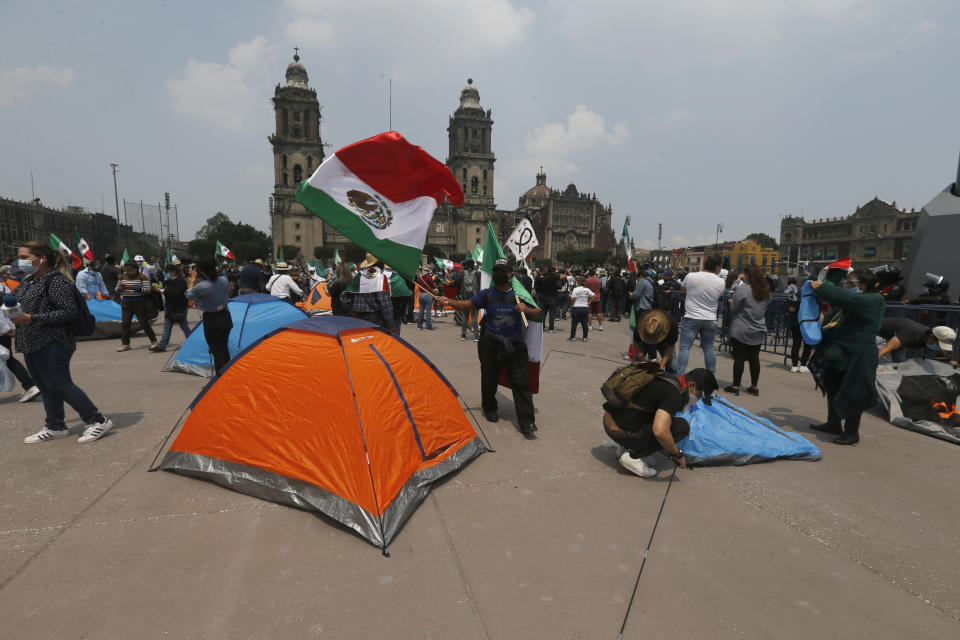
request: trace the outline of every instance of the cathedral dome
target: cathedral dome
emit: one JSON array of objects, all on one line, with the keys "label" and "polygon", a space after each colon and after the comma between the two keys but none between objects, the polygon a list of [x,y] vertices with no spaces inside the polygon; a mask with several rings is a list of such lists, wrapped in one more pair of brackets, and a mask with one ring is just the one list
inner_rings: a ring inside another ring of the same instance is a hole
[{"label": "cathedral dome", "polygon": [[481,108],[478,91],[474,85],[472,85],[472,79],[468,79],[467,84],[461,92],[460,105],[461,108]]},{"label": "cathedral dome", "polygon": [[295,87],[308,89],[308,75],[304,65],[299,62],[300,58],[296,52],[293,61],[288,66],[286,70],[286,86],[291,87]]},{"label": "cathedral dome", "polygon": [[541,168],[541,172],[536,175],[536,184],[525,193],[523,197],[525,198],[540,199],[546,199],[550,197],[551,193],[550,189],[546,184],[546,177]]}]

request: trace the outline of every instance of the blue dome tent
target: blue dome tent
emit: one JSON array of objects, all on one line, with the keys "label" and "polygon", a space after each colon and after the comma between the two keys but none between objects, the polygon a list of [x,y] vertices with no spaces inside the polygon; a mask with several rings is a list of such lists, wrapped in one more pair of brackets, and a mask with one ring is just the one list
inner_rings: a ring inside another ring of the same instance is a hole
[{"label": "blue dome tent", "polygon": [[[283,300],[264,294],[247,294],[231,299],[228,303],[233,325],[228,341],[228,346],[231,358],[270,332],[285,325],[309,317],[303,311]],[[200,322],[192,331],[184,343],[169,362],[165,370],[182,372],[207,377],[213,377],[213,364]]]}]

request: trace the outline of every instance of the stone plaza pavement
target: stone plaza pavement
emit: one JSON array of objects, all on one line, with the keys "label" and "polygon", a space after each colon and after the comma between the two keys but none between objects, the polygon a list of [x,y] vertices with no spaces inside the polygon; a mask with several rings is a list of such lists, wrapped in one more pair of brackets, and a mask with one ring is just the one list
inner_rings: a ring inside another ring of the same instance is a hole
[{"label": "stone plaza pavement", "polygon": [[[391,545],[389,558],[362,539],[311,513],[258,500],[200,480],[147,469],[168,433],[206,380],[161,370],[168,356],[148,353],[144,337],[135,338],[133,352],[115,353],[116,341],[82,342],[74,359],[73,376],[118,427],[101,441],[81,446],[75,437],[29,446],[22,439],[42,426],[42,406],[15,404],[16,394],[0,394],[0,637],[21,640],[61,638],[373,638],[408,639],[616,638],[670,473],[644,480],[619,469],[601,427],[599,385],[618,360],[627,345],[627,323],[610,324],[587,343],[565,341],[569,325],[545,338],[545,363],[537,406],[538,439],[528,442],[517,432],[510,398],[501,393],[501,422],[486,424],[479,411],[478,367],[474,343],[461,341],[450,317],[438,321],[433,333],[405,326],[402,334],[436,363],[470,405],[494,448],[433,490]],[[807,375],[789,374],[779,357],[764,355],[759,397],[740,396],[733,401],[819,443],[824,455],[820,462],[788,461],[677,472],[623,638],[960,638],[960,499],[960,447],[896,428],[874,414],[865,417],[859,446],[837,447],[806,426],[825,417],[825,403]],[[316,395],[310,405],[321,411],[325,399],[304,380],[289,380],[285,386],[263,392]],[[717,365],[720,383],[728,384],[732,361],[724,354]],[[697,349],[690,367],[703,362]]]}]

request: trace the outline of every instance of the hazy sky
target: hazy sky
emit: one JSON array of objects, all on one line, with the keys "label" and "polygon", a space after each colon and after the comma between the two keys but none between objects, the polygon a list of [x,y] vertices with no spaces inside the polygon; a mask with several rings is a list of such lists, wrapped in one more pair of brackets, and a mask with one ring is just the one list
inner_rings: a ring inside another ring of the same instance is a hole
[{"label": "hazy sky", "polygon": [[484,107],[493,111],[497,206],[513,209],[542,164],[550,186],[563,188],[570,182],[612,204],[618,234],[625,214],[632,217],[631,234],[639,246],[655,246],[657,222],[663,222],[666,247],[713,241],[716,222],[725,224],[724,239],[738,239],[755,230],[778,236],[780,215],[844,216],[875,196],[917,209],[954,179],[960,142],[960,5],[956,0],[673,0],[669,2],[540,0],[293,0],[271,3],[4,0],[0,5],[0,195],[29,201],[32,168],[38,196],[49,206],[78,205],[114,213],[110,161],[118,161],[120,198],[158,202],[168,190],[180,209],[181,239],[187,239],[217,210],[268,231],[267,199],[272,189],[272,95],[297,44],[323,108],[322,135],[332,150],[387,129],[387,79],[393,77],[393,127],[443,161],[446,156],[446,126],[467,77],[473,77]]}]

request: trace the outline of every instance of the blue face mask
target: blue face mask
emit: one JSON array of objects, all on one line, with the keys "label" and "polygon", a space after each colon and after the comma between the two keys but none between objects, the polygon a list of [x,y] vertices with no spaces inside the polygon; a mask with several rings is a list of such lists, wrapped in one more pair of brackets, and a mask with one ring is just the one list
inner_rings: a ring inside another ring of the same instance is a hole
[{"label": "blue face mask", "polygon": [[32,275],[37,271],[37,267],[33,265],[33,260],[27,259],[18,259],[18,266],[20,270],[28,275]]},{"label": "blue face mask", "polygon": [[927,343],[926,346],[927,349],[938,352],[941,351],[939,344],[935,343]]}]

